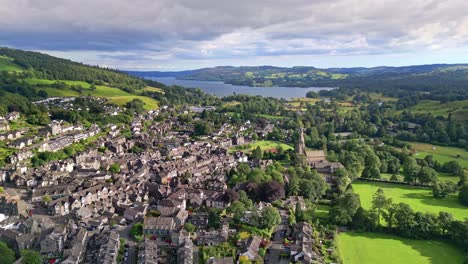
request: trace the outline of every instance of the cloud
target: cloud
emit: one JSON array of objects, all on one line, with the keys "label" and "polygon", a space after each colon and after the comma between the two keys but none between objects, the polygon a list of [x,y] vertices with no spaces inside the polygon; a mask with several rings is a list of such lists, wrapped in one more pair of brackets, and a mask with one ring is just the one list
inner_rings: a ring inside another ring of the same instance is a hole
[{"label": "cloud", "polygon": [[[200,66],[235,63],[242,60],[247,64],[287,59],[297,62],[302,62],[298,58],[317,56],[321,57],[382,55],[425,51],[430,52],[465,48],[468,38],[468,2],[461,0],[442,1],[428,0],[393,0],[383,1],[361,0],[290,0],[286,1],[254,0],[221,1],[217,0],[132,0],[50,0],[46,1],[24,0],[0,1],[0,45],[42,51],[93,64],[115,65],[120,68],[168,68],[175,67],[192,68]],[[310,64],[305,59],[302,64]]]}]

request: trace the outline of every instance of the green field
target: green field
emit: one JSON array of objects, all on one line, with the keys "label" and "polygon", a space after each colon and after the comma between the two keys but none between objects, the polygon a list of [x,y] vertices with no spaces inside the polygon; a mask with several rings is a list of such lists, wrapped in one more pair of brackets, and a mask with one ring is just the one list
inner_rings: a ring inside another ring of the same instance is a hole
[{"label": "green field", "polygon": [[468,168],[468,151],[461,148],[451,147],[438,146],[430,144],[422,143],[410,142],[411,146],[416,151],[415,158],[423,158],[428,155],[433,155],[434,159],[441,163],[444,163],[452,160],[456,160],[461,165],[466,168]]},{"label": "green field", "polygon": [[417,240],[405,239],[390,235],[370,233],[347,232],[339,234],[336,239],[339,251],[344,264],[404,264],[402,263],[415,264],[461,264],[463,261],[463,256],[461,251],[449,244],[437,241]]},{"label": "green field", "polygon": [[259,146],[263,151],[267,151],[275,149],[276,149],[282,146],[283,150],[293,149],[293,147],[287,144],[278,141],[262,140],[263,141],[258,141],[251,143],[239,146],[232,147],[229,152],[234,152],[240,150],[244,152],[250,152],[255,149]]},{"label": "green field", "polygon": [[[145,110],[158,109],[158,101],[152,98],[144,96],[134,95],[119,89],[107,86],[97,85],[95,90],[89,90],[91,85],[87,82],[79,81],[59,80],[69,85],[81,85],[85,89],[83,95],[93,96],[107,98],[113,103],[119,105],[124,105],[134,99],[137,98],[141,99],[145,104]],[[76,91],[69,89],[60,89],[49,87],[42,87],[37,90],[43,90],[47,92],[49,96],[65,97],[70,96],[79,96],[80,94]],[[31,84],[52,84],[58,81],[32,78],[26,81]],[[154,91],[161,91],[160,89],[152,87],[148,87],[144,89],[148,89]]]},{"label": "green field", "polygon": [[427,100],[422,100],[416,105],[410,109],[415,113],[420,113],[424,114],[426,113],[430,113],[435,116],[442,116],[447,117],[449,113],[452,113],[453,118],[457,120],[468,120],[468,100],[461,101],[457,101],[445,103],[440,103],[439,101]]},{"label": "green field", "polygon": [[279,116],[264,114],[256,114],[257,117],[260,117],[268,119],[277,120],[281,120],[287,118],[284,116]]},{"label": "green field", "polygon": [[17,65],[13,63],[13,59],[4,56],[0,56],[0,71],[15,72],[23,71],[22,70],[22,68]]},{"label": "green field", "polygon": [[360,195],[361,205],[366,209],[370,209],[372,206],[372,198],[379,187],[383,189],[387,198],[392,198],[394,203],[404,203],[409,204],[414,211],[429,212],[437,214],[441,211],[449,212],[457,219],[462,220],[468,217],[468,207],[464,206],[458,202],[456,195],[453,195],[445,199],[435,199],[432,195],[432,190],[428,188],[397,184],[372,182],[357,181],[352,184],[354,192]]}]

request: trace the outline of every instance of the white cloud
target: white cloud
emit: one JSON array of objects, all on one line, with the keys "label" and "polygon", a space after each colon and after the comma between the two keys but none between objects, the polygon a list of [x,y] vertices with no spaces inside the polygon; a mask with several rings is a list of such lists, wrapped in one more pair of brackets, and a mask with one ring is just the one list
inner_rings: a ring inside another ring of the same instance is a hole
[{"label": "white cloud", "polygon": [[384,1],[362,0],[292,0],[284,1],[262,0],[240,0],[234,1],[202,0],[198,1],[188,0],[49,0],[45,1],[27,0],[0,0],[0,45],[43,51],[93,64],[105,64],[128,68],[154,68],[184,67],[210,66],[221,63],[233,63],[238,60],[249,63],[277,61],[273,58],[281,58],[280,63],[286,64],[285,58],[295,62],[304,57],[302,64],[310,64],[305,58],[317,56],[360,56],[428,52],[463,49],[468,39],[468,2],[461,0],[440,1],[436,0],[392,0]]}]

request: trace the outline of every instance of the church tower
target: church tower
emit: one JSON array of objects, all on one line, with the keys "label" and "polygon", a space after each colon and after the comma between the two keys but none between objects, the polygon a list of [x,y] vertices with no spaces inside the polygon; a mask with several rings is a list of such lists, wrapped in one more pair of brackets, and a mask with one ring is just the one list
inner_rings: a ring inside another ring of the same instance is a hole
[{"label": "church tower", "polygon": [[306,152],[304,136],[304,131],[302,127],[301,127],[300,131],[299,138],[295,147],[296,154],[307,155]]}]

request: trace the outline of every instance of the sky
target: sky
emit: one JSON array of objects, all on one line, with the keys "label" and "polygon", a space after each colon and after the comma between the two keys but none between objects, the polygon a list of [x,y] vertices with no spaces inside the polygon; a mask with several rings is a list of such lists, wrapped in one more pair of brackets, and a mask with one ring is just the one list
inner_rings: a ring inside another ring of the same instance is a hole
[{"label": "sky", "polygon": [[281,66],[350,67],[395,66],[440,63],[468,63],[468,1],[464,0],[335,0],[156,0],[49,0],[45,1],[29,0],[0,0],[0,46],[38,51],[84,63],[128,70],[174,71],[226,65],[239,66],[270,65]]}]

